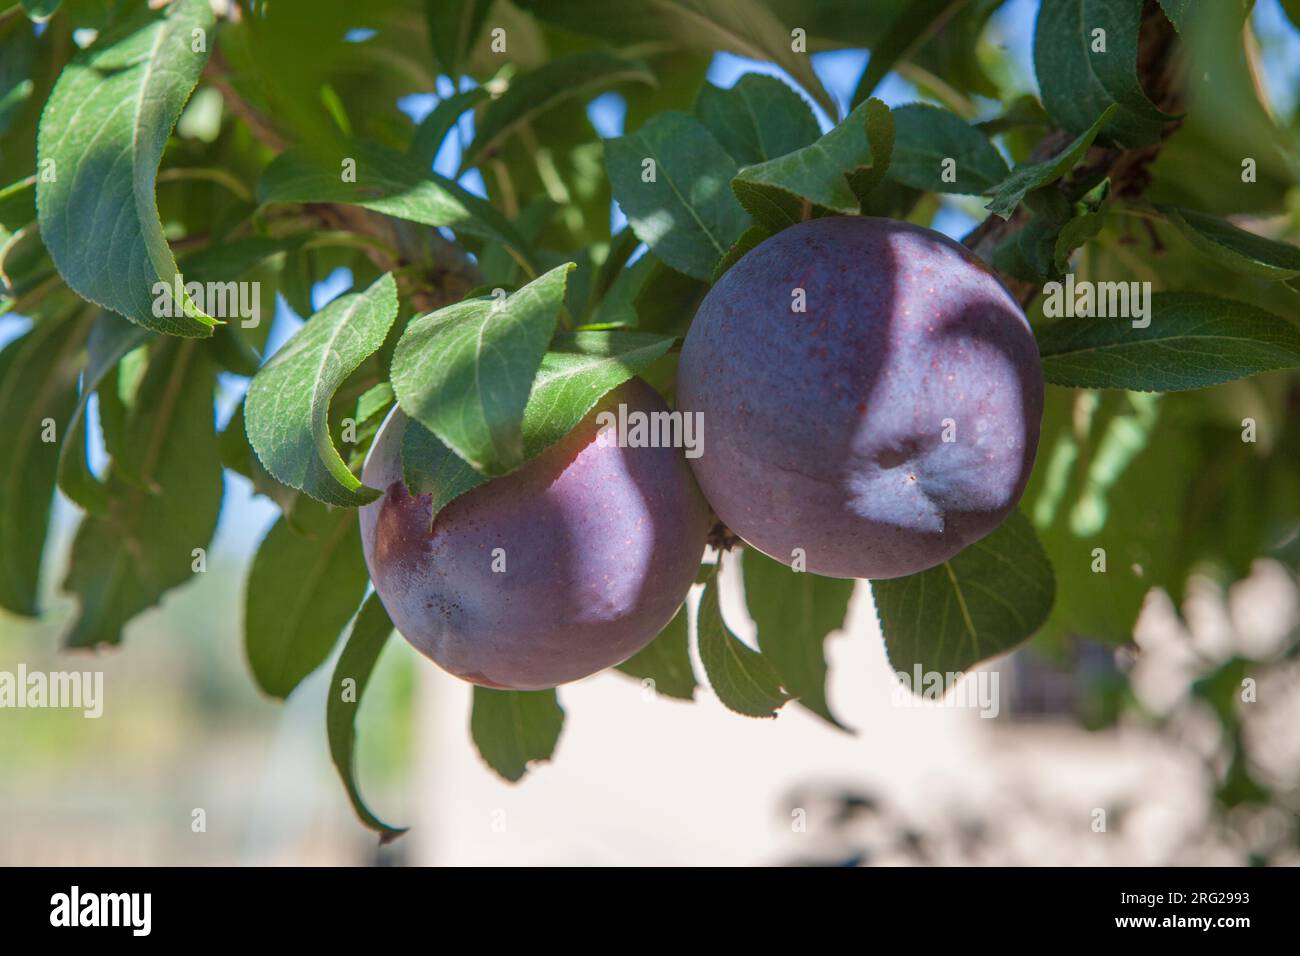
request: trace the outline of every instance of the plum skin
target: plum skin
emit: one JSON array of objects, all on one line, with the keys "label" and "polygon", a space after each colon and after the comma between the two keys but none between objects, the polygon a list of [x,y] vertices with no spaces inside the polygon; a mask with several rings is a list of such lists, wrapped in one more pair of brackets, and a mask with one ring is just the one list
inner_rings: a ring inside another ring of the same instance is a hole
[{"label": "plum skin", "polygon": [[[448,503],[430,529],[431,497],[411,495],[403,482],[400,449],[407,418],[396,408],[376,437],[362,473],[363,482],[386,493],[360,510],[364,554],[376,591],[399,631],[415,648],[455,676],[488,687],[536,691],[576,680],[625,660],[651,642],[676,613],[698,572],[712,518],[680,448],[623,448],[597,440],[596,414],[625,402],[629,410],[664,411],[668,406],[648,384],[635,378],[606,395],[567,437],[512,473],[479,486]],[[505,572],[494,571],[494,549],[504,549]]]},{"label": "plum skin", "polygon": [[[705,495],[721,520],[748,544],[789,565],[801,551],[808,571],[831,577],[893,578],[932,567],[994,530],[1021,498],[1034,461],[1043,407],[1043,377],[1035,339],[1020,306],[991,271],[968,250],[937,232],[901,221],[856,216],[812,219],[780,232],[744,255],[705,296],[684,342],[677,375],[677,408],[703,415],[704,454],[690,461]],[[794,311],[796,289],[804,291],[805,312]]]}]

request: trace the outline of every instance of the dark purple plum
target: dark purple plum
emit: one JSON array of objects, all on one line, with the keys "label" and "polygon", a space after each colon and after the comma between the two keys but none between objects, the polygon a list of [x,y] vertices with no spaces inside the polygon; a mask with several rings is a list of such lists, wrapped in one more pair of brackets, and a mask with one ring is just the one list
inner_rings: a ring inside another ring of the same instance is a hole
[{"label": "dark purple plum", "polygon": [[431,496],[412,496],[403,482],[400,449],[407,418],[396,409],[379,432],[363,471],[364,483],[387,492],[360,511],[364,555],[376,590],[398,629],[413,646],[455,676],[488,687],[536,690],[576,680],[627,659],[648,644],[672,618],[696,578],[711,517],[680,448],[624,447],[597,438],[596,414],[624,403],[629,411],[667,411],[662,398],[647,384],[635,378],[607,395],[567,437],[511,474],[485,483],[447,504],[430,528]]},{"label": "dark purple plum", "polygon": [[864,217],[831,217],[807,221],[776,234],[742,257],[706,295],[681,352],[677,386],[678,408],[701,415],[704,455],[690,461],[706,497],[722,521],[753,547],[782,562],[833,577],[893,578],[935,566],[993,530],[1015,506],[1025,487],[1036,454],[1043,403],[1043,378],[1035,340],[1021,308],[991,271],[967,249],[935,231],[899,221]]}]

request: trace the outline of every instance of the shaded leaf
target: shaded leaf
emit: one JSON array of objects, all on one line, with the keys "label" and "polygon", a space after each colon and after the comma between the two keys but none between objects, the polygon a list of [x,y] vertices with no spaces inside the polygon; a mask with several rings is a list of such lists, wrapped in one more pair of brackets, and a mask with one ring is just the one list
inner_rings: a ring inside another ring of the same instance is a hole
[{"label": "shaded leaf", "polygon": [[520,125],[561,102],[631,80],[653,85],[655,79],[645,63],[605,51],[596,50],[578,53],[550,61],[538,68],[513,78],[507,90],[486,107],[478,121],[474,140],[466,150],[461,162],[462,170],[478,165],[482,159],[492,154],[507,136]]},{"label": "shaded leaf", "polygon": [[[889,168],[890,177],[915,188],[934,192],[978,194],[996,186],[1006,178],[1009,171],[1001,155],[981,131],[947,110],[925,104],[911,104],[894,109],[895,142]],[[951,182],[944,177],[946,160],[954,161]]]},{"label": "shaded leaf", "polygon": [[774,232],[814,216],[857,213],[861,207],[860,189],[847,177],[864,167],[870,170],[867,183],[884,175],[888,156],[874,157],[868,134],[869,125],[887,136],[884,145],[892,140],[892,128],[887,121],[888,108],[880,100],[872,99],[859,106],[837,126],[810,145],[787,155],[739,170],[732,182],[732,188],[740,202],[760,223]]},{"label": "shaded leaf", "polygon": [[[420,161],[379,144],[355,139],[336,149],[332,157],[294,147],[283,152],[267,167],[258,186],[258,199],[264,204],[284,202],[327,202],[352,204],[401,219],[435,227],[447,227],[470,236],[501,242],[527,260],[527,243],[493,205],[473,195],[454,182],[429,170]],[[347,161],[355,161],[355,181],[343,181]]]},{"label": "shaded leaf", "polygon": [[65,639],[70,648],[119,643],[123,626],[139,613],[158,603],[166,592],[194,578],[195,548],[208,548],[221,507],[223,480],[213,410],[216,369],[193,339],[161,338],[150,350],[129,402],[119,409],[121,420],[112,431],[102,388],[101,418],[113,460],[108,473],[110,506],[103,518],[89,513],[78,528],[63,589],[77,596],[80,609]]},{"label": "shaded leaf", "polygon": [[444,140],[463,113],[489,98],[487,88],[475,87],[453,95],[441,101],[417,126],[407,150],[407,155],[423,168],[431,167]]},{"label": "shaded leaf", "polygon": [[368,576],[363,557],[356,509],[328,508],[304,498],[295,509],[296,531],[280,517],[261,542],[250,568],[245,599],[244,630],[245,650],[252,674],[261,690],[276,698],[286,698],[301,681],[326,661],[366,591]]},{"label": "shaded leaf", "polygon": [[183,294],[172,306],[183,315],[155,315],[155,282],[171,287],[179,272],[164,235],[154,195],[157,172],[167,140],[206,63],[211,39],[198,51],[192,50],[192,30],[211,34],[216,23],[208,0],[178,0],[156,16],[145,9],[102,37],[65,67],[44,109],[39,129],[37,198],[41,236],[65,282],[79,295],[155,331],[191,337],[207,337],[216,323]]},{"label": "shaded leaf", "polygon": [[763,656],[779,676],[781,684],[798,702],[836,727],[847,729],[830,711],[826,696],[827,665],[823,650],[825,638],[843,626],[855,582],[851,580],[825,578],[806,572],[797,572],[751,548],[745,550],[741,558],[744,577],[746,604],[757,626],[757,641]]},{"label": "shaded leaf", "polygon": [[744,715],[754,717],[776,717],[776,711],[791,698],[782,688],[780,679],[772,665],[764,656],[745,645],[730,632],[723,619],[719,602],[716,576],[705,584],[697,615],[697,639],[700,658],[710,685],[720,700],[727,708]]},{"label": "shaded leaf", "polygon": [[868,64],[851,97],[851,106],[856,107],[867,99],[886,75],[899,62],[906,59],[943,26],[950,16],[963,6],[966,0],[913,0],[898,12],[884,35],[872,46]]},{"label": "shaded leaf", "polygon": [[1045,622],[1053,604],[1055,583],[1051,565],[1028,520],[1016,510],[994,531],[937,567],[900,578],[871,582],[891,667],[910,676],[918,665],[922,672],[950,673],[963,672],[982,661],[1005,652],[1028,638]]},{"label": "shaded leaf", "polygon": [[87,345],[89,356],[87,365],[83,372],[80,396],[64,431],[59,451],[57,474],[59,487],[68,498],[87,511],[102,515],[108,507],[108,485],[94,476],[87,463],[87,444],[89,439],[84,420],[85,410],[89,400],[112,369],[130,352],[146,343],[152,335],[149,331],[115,314],[106,312],[100,314],[91,329]]},{"label": "shaded leaf", "polygon": [[394,828],[377,818],[363,800],[356,777],[355,755],[356,739],[355,719],[365,689],[375,666],[394,628],[377,594],[372,593],[362,606],[353,623],[351,631],[337,662],[331,679],[326,708],[326,730],[332,760],[346,789],[349,799],[358,818],[366,827],[379,833],[381,842],[388,842],[405,832],[405,828]]},{"label": "shaded leaf", "polygon": [[1089,129],[1080,135],[1057,156],[1041,162],[1017,166],[1006,179],[989,191],[989,201],[986,206],[988,210],[1004,219],[1008,219],[1028,192],[1045,187],[1063,176],[1081,160],[1102,128],[1109,122],[1118,107],[1112,104],[1100,115]]},{"label": "shaded leaf", "polygon": [[697,684],[690,657],[687,613],[684,605],[654,640],[634,656],[618,665],[617,669],[635,678],[652,681],[655,692],[664,696],[692,701]]},{"label": "shaded leaf", "polygon": [[1090,130],[1097,115],[1113,108],[1114,114],[1105,134],[1129,148],[1155,144],[1167,117],[1145,96],[1137,77],[1138,37],[1143,5],[1125,0],[1043,0],[1039,10],[1034,39],[1034,63],[1045,108],[1063,127],[1078,135]]},{"label": "shaded leaf", "polygon": [[1085,388],[1117,388],[1144,391],[1174,391],[1205,387],[1273,369],[1300,367],[1300,330],[1281,318],[1247,304],[1197,292],[1170,292],[1153,294],[1148,326],[1134,329],[1130,318],[1069,318],[1036,329],[1045,379],[1054,384]]},{"label": "shaded leaf", "polygon": [[1239,272],[1273,281],[1284,281],[1300,275],[1300,248],[1285,242],[1275,241],[1237,227],[1228,221],[1198,211],[1171,206],[1157,206],[1159,210],[1197,250],[1210,257],[1220,264]]},{"label": "shaded leaf", "polygon": [[60,321],[47,319],[0,350],[0,429],[5,437],[4,469],[0,473],[0,606],[15,614],[34,616],[39,613],[40,575],[60,445],[45,438],[68,440],[67,421],[75,402],[78,355],[86,324],[75,319]]},{"label": "shaded leaf", "polygon": [[737,171],[733,160],[698,120],[685,113],[667,112],[658,114],[634,133],[605,142],[607,171],[614,195],[638,239],[646,243],[659,259],[686,275],[707,280],[717,262],[746,227],[747,217],[727,186]]},{"label": "shaded leaf", "polygon": [[820,128],[809,106],[794,90],[777,78],[749,72],[738,79],[730,89],[724,89],[707,82],[701,87],[694,106],[694,113],[739,165],[755,164],[787,154],[808,145],[820,136]]},{"label": "shaded leaf", "polygon": [[508,782],[517,782],[524,776],[531,762],[550,760],[558,740],[565,716],[554,690],[534,691],[507,691],[475,686],[473,690],[473,704],[470,725],[472,739],[485,763]]}]

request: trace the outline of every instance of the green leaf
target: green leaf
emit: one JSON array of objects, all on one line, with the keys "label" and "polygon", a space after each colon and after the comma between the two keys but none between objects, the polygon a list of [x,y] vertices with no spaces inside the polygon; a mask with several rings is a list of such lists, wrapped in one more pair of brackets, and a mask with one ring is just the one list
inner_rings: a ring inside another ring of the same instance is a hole
[{"label": "green leaf", "polygon": [[503,140],[522,124],[567,99],[583,97],[592,92],[630,81],[653,84],[656,80],[645,63],[604,51],[597,50],[578,53],[550,61],[538,68],[514,77],[506,91],[488,105],[477,123],[475,137],[461,161],[461,171],[476,166],[497,149]]},{"label": "green leaf", "polygon": [[244,635],[247,658],[258,686],[269,695],[283,699],[328,658],[339,637],[359,605],[366,590],[368,575],[364,562],[356,510],[328,507],[303,499],[295,509],[295,523],[302,531],[291,529],[283,518],[278,519],[261,543],[250,568],[245,599]]},{"label": "green leaf", "polygon": [[0,431],[5,437],[5,464],[0,476],[0,606],[15,614],[34,616],[38,614],[40,574],[55,478],[59,446],[46,438],[67,438],[65,425],[75,400],[78,353],[84,333],[84,322],[46,320],[0,350]]},{"label": "green leaf", "polygon": [[[1114,107],[1115,112],[1106,133],[1118,143],[1131,148],[1155,144],[1167,117],[1145,95],[1137,78],[1138,37],[1143,5],[1125,0],[1043,0],[1039,10],[1034,40],[1034,63],[1045,108],[1063,127],[1076,134],[1090,130],[1097,115]],[[1093,49],[1104,42],[1104,49]]]},{"label": "green leaf", "polygon": [[0,134],[4,134],[23,113],[35,90],[34,74],[37,62],[39,41],[29,22],[17,17],[0,20]]},{"label": "green leaf", "polygon": [[[867,185],[884,175],[892,142],[892,128],[888,119],[888,107],[880,100],[870,99],[858,107],[836,127],[811,144],[790,154],[739,170],[732,182],[732,188],[740,202],[760,223],[774,232],[814,216],[858,213],[861,205],[860,190],[849,177],[866,168],[871,172],[864,180]],[[876,157],[867,132],[873,129],[882,156]]]},{"label": "green leaf", "polygon": [[1284,281],[1300,275],[1300,248],[1285,242],[1271,240],[1239,228],[1223,219],[1193,210],[1171,206],[1156,207],[1195,248],[1220,264],[1239,272],[1272,281]]},{"label": "green leaf", "polygon": [[748,228],[731,247],[717,265],[711,278],[711,283],[716,284],[723,274],[740,260],[747,253],[774,234],[766,227],[759,225],[753,225]]},{"label": "green leaf", "polygon": [[[100,39],[64,69],[44,109],[39,130],[37,204],[42,238],[64,280],[79,295],[152,330],[189,337],[207,337],[218,321],[202,313],[186,294],[173,306],[185,314],[155,316],[155,282],[171,287],[179,271],[165,239],[155,200],[155,181],[166,141],[204,67],[215,32],[215,20],[208,0],[178,0],[157,16],[135,16]],[[201,51],[192,51],[192,30],[203,30],[207,38]]]},{"label": "green leaf", "polygon": [[431,167],[446,136],[452,130],[463,113],[489,98],[489,91],[483,87],[476,87],[453,95],[441,101],[417,126],[407,150],[407,156],[423,168]]},{"label": "green leaf", "polygon": [[697,636],[700,658],[710,685],[722,703],[728,708],[743,715],[755,717],[775,717],[778,709],[791,698],[782,688],[781,681],[772,665],[764,656],[745,645],[730,632],[722,618],[716,576],[706,583],[697,614]]},{"label": "green leaf", "polygon": [[845,174],[850,189],[858,201],[860,211],[866,211],[871,194],[883,180],[891,164],[895,135],[892,112],[884,102],[874,98],[866,101],[866,132],[871,158],[869,163],[862,164]]},{"label": "green leaf", "polygon": [[686,275],[707,280],[717,262],[746,228],[748,218],[727,187],[737,170],[733,160],[700,122],[688,114],[670,111],[658,114],[636,132],[605,142],[606,164],[613,193],[638,239],[646,243],[659,259]]},{"label": "green leaf", "polygon": [[482,29],[492,4],[491,0],[425,0],[424,6],[430,42],[435,60],[443,72],[454,80],[464,71],[470,53]]},{"label": "green leaf", "polygon": [[525,775],[531,762],[550,760],[561,732],[565,715],[554,690],[534,691],[506,691],[474,686],[470,733],[480,754],[489,767],[510,783],[517,782]]},{"label": "green leaf", "polygon": [[[1170,417],[1171,396],[1123,391],[1094,392],[1048,386],[1037,464],[1022,502],[1058,572],[1056,601],[1044,637],[1068,637],[1081,634],[1116,644],[1132,640],[1134,623],[1151,587],[1166,587],[1172,595],[1179,591],[1177,566],[1188,559],[1188,517],[1196,512],[1189,493],[1194,476],[1210,471],[1197,449],[1194,435],[1204,426]],[[1211,507],[1222,516],[1223,495],[1215,495]],[[1239,431],[1232,432],[1237,448],[1243,448]],[[1217,536],[1224,538],[1220,521]]]},{"label": "green leaf", "polygon": [[807,103],[786,84],[777,78],[761,74],[749,73],[744,75],[728,90],[706,82],[701,88],[694,106],[695,114],[738,165],[756,164],[793,152],[811,143],[821,135],[818,123]]},{"label": "green leaf", "polygon": [[525,454],[529,459],[564,437],[582,420],[605,394],[643,370],[666,353],[673,343],[673,338],[649,333],[616,331],[581,331],[570,333],[557,333],[539,368],[525,412],[523,427]]},{"label": "green leaf", "polygon": [[377,594],[372,593],[366,600],[353,623],[351,631],[337,662],[331,679],[326,709],[326,731],[332,760],[346,789],[349,799],[358,818],[366,827],[379,833],[381,842],[388,842],[405,832],[405,828],[394,828],[377,818],[363,800],[356,777],[355,755],[356,737],[355,718],[365,689],[375,666],[394,628]]},{"label": "green leaf", "polygon": [[1168,292],[1151,295],[1149,325],[1135,329],[1130,318],[1068,318],[1036,329],[1045,379],[1054,384],[1085,388],[1113,388],[1146,391],[1175,391],[1205,387],[1275,369],[1300,367],[1300,330],[1285,320],[1248,304],[1197,292]]},{"label": "green leaf", "polygon": [[212,411],[216,369],[194,340],[166,337],[151,347],[145,366],[115,429],[121,434],[110,433],[109,403],[101,389],[101,415],[107,443],[114,456],[108,474],[111,505],[104,517],[88,514],[78,528],[63,589],[78,596],[80,610],[65,640],[70,648],[119,643],[124,624],[159,601],[166,592],[194,578],[195,549],[209,547],[222,501],[223,477]]},{"label": "green leaf", "polygon": [[[979,194],[996,186],[1008,177],[1009,171],[1001,155],[982,132],[947,110],[925,104],[911,104],[894,109],[895,143],[889,169],[890,177],[915,188],[933,192]],[[953,160],[952,181],[945,180],[945,163]]]},{"label": "green leaf", "polygon": [[883,37],[872,46],[869,62],[852,95],[851,105],[856,107],[867,99],[886,75],[899,62],[908,58],[964,4],[966,0],[914,0],[898,12]]},{"label": "green leaf", "polygon": [[[268,165],[258,186],[258,200],[264,204],[287,202],[301,203],[324,202],[352,204],[404,220],[435,227],[445,227],[470,236],[501,242],[529,262],[527,243],[491,204],[473,195],[454,182],[430,171],[419,161],[380,144],[357,139],[336,148],[332,157],[298,148],[287,149]],[[349,160],[355,161],[355,181],[344,181],[343,177]]]},{"label": "green leaf", "polygon": [[407,419],[401,447],[404,481],[412,495],[431,495],[431,519],[435,519],[445,506],[466,492],[487,480],[444,444],[431,432],[418,422]]},{"label": "green leaf", "polygon": [[757,641],[764,658],[772,665],[785,689],[804,706],[838,728],[847,729],[830,711],[826,696],[827,665],[823,651],[824,642],[830,633],[843,627],[855,581],[822,577],[806,572],[797,572],[751,548],[744,551],[741,557],[747,607],[757,626]]},{"label": "green leaf", "polygon": [[690,658],[687,612],[684,604],[669,623],[652,642],[635,655],[617,666],[618,670],[643,681],[651,681],[655,692],[664,696],[684,700],[693,700],[697,684]]},{"label": "green leaf", "polygon": [[536,16],[560,24],[574,31],[630,44],[647,44],[665,40],[683,48],[712,54],[725,51],[756,60],[772,62],[790,74],[832,118],[839,113],[834,99],[826,92],[813,69],[811,57],[792,49],[791,28],[801,23],[783,24],[762,0],[578,0],[521,0],[521,5]]},{"label": "green leaf", "polygon": [[1110,121],[1118,107],[1113,104],[1099,116],[1088,130],[1081,134],[1058,155],[1045,161],[1017,166],[1006,179],[989,191],[989,201],[986,206],[988,210],[1004,219],[1008,219],[1028,192],[1045,187],[1063,176],[1081,160],[1102,128]]},{"label": "green leaf", "polygon": [[[675,340],[671,337],[635,332],[581,331],[557,333],[536,374],[524,413],[522,432],[525,459],[530,459],[564,437],[581,422],[602,397],[665,354]],[[403,439],[404,479],[414,494],[433,494],[432,518],[452,500],[486,480],[420,424],[413,421],[408,423]]]},{"label": "green leaf", "polygon": [[509,296],[471,299],[414,319],[401,337],[393,357],[392,382],[400,406],[482,474],[498,476],[514,469],[525,460],[522,427],[524,411],[537,370],[555,329],[572,263],[565,263]]},{"label": "green leaf", "polygon": [[364,292],[340,296],[307,321],[262,367],[250,383],[244,407],[248,439],[267,471],[279,481],[330,505],[357,506],[377,498],[379,493],[364,487],[343,461],[331,439],[328,418],[331,399],[346,378],[383,344],[398,312],[396,285],[391,274],[384,274]]},{"label": "green leaf", "polygon": [[1005,652],[1028,638],[1045,622],[1053,604],[1055,582],[1051,565],[1028,520],[1015,510],[992,534],[970,545],[940,566],[901,578],[875,581],[871,584],[891,666],[910,675],[918,665],[923,672],[950,673],[963,672],[982,661]]},{"label": "green leaf", "polygon": [[94,476],[87,462],[87,445],[89,437],[85,427],[84,416],[87,403],[111,370],[130,352],[146,343],[153,336],[149,331],[110,312],[100,314],[91,329],[88,341],[89,360],[83,373],[80,396],[64,431],[59,451],[57,470],[58,486],[70,500],[87,511],[101,515],[107,512],[109,487]]}]

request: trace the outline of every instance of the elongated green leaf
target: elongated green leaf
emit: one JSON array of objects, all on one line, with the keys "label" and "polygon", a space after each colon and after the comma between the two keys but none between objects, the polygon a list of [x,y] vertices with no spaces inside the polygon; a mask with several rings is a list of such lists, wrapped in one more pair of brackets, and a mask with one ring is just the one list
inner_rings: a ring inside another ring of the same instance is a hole
[{"label": "elongated green leaf", "polygon": [[870,96],[884,77],[901,61],[906,59],[923,44],[925,40],[941,28],[951,15],[964,5],[967,0],[913,0],[899,10],[884,36],[872,46],[868,64],[851,97],[851,106],[856,107]]},{"label": "elongated green leaf", "polygon": [[992,534],[970,545],[940,566],[898,579],[875,581],[871,584],[891,666],[911,676],[915,669],[942,674],[962,672],[982,661],[1005,652],[1030,637],[1046,620],[1054,600],[1055,582],[1051,565],[1028,520],[1016,510]]},{"label": "elongated green leaf", "polygon": [[[190,337],[207,337],[217,321],[204,314],[186,295],[157,309],[156,282],[171,288],[179,271],[163,233],[154,194],[156,175],[165,144],[206,63],[215,21],[208,0],[178,0],[156,16],[145,10],[99,40],[64,69],[44,109],[39,131],[37,203],[42,238],[65,282],[80,295],[152,330]],[[205,42],[195,43],[195,31]]]},{"label": "elongated green leaf", "polygon": [[4,134],[20,115],[35,90],[34,76],[38,52],[38,39],[30,24],[18,17],[11,17],[0,22],[0,134]]},{"label": "elongated green leaf", "polygon": [[[1134,329],[1131,318],[1067,318],[1036,330],[1046,381],[1071,387],[1128,389],[1142,391],[1176,391],[1209,386],[1274,369],[1300,367],[1300,330],[1286,320],[1247,304],[1196,292],[1169,292],[1152,295],[1148,326]],[[1109,302],[1109,290],[1100,289],[1097,296],[1106,295]],[[1125,317],[1134,310],[1122,310]]]},{"label": "elongated green leaf", "polygon": [[764,656],[745,645],[730,632],[722,617],[718,594],[717,581],[715,577],[707,582],[700,601],[697,618],[697,636],[699,655],[710,685],[722,703],[734,712],[753,717],[776,717],[776,711],[791,697],[782,689],[781,680],[773,666]]},{"label": "elongated green leaf", "polygon": [[722,50],[752,59],[773,62],[787,71],[832,118],[838,116],[838,106],[819,81],[809,56],[793,49],[791,28],[803,26],[801,22],[782,23],[765,2],[754,0],[564,0],[522,0],[520,5],[540,18],[555,22],[575,31],[627,43],[643,44],[666,40],[687,49],[712,54]]},{"label": "elongated green leaf", "polygon": [[1010,172],[1002,157],[983,133],[947,110],[925,104],[911,104],[894,109],[895,141],[889,171],[892,178],[912,187],[933,192],[978,194],[999,185]]},{"label": "elongated green leaf", "polygon": [[464,112],[489,98],[488,90],[479,86],[469,90],[455,94],[441,101],[417,126],[407,150],[407,156],[424,169],[431,167],[446,136],[455,126],[459,118]]},{"label": "elongated green leaf", "polygon": [[772,231],[762,225],[753,225],[748,228],[730,248],[715,268],[711,281],[715,284],[726,271],[734,265],[747,253],[773,235]]},{"label": "elongated green leaf", "polygon": [[425,0],[424,6],[430,41],[436,61],[443,73],[455,79],[462,72],[475,41],[482,29],[492,4],[491,0]]},{"label": "elongated green leaf", "polygon": [[757,641],[764,658],[772,665],[785,689],[803,705],[836,727],[847,729],[831,712],[826,697],[827,666],[823,650],[823,643],[829,635],[843,626],[855,581],[825,578],[806,572],[797,572],[753,549],[747,549],[742,556],[746,603],[757,626]]},{"label": "elongated green leaf", "polygon": [[59,488],[74,502],[89,512],[104,515],[108,505],[108,485],[96,478],[90,470],[86,456],[89,437],[85,427],[84,414],[88,402],[108,373],[130,352],[146,343],[152,335],[149,331],[114,314],[105,312],[100,315],[91,329],[88,344],[88,363],[83,373],[80,396],[65,429],[59,452],[57,474]]},{"label": "elongated green leaf", "polygon": [[1271,240],[1239,228],[1226,220],[1193,210],[1170,206],[1158,206],[1159,210],[1194,247],[1220,264],[1246,274],[1274,281],[1284,281],[1300,275],[1300,249],[1288,243]]},{"label": "elongated green leaf", "polygon": [[536,691],[506,691],[474,686],[470,726],[472,739],[485,763],[508,782],[518,782],[526,773],[530,763],[549,760],[558,741],[565,715],[554,690]]},{"label": "elongated green leaf", "polygon": [[464,301],[411,321],[398,344],[392,362],[392,383],[401,407],[479,471],[488,475],[504,474],[523,462],[522,421],[531,386],[558,320],[571,263],[565,263],[511,295]]},{"label": "elongated green leaf", "polygon": [[396,286],[391,274],[384,274],[364,292],[340,296],[306,322],[260,370],[250,384],[244,408],[248,438],[268,472],[279,481],[330,505],[357,506],[378,497],[378,492],[366,488],[348,469],[331,440],[328,418],[329,406],[336,389],[382,344],[396,317],[398,308]]},{"label": "elongated green leaf", "polygon": [[706,281],[720,258],[747,227],[747,217],[727,186],[736,172],[736,164],[700,122],[688,114],[671,111],[657,114],[636,132],[605,143],[606,165],[613,192],[638,239],[646,243],[658,258],[679,271]]},{"label": "elongated green leaf", "polygon": [[301,681],[326,661],[365,593],[368,577],[362,553],[356,509],[331,508],[303,499],[295,509],[295,522],[301,530],[292,530],[282,518],[277,520],[260,545],[250,570],[245,599],[244,637],[246,653],[254,679],[264,692],[280,699],[287,697]]},{"label": "elongated green leaf", "polygon": [[89,647],[120,642],[122,627],[136,615],[159,602],[165,593],[195,577],[199,549],[208,549],[220,510],[224,484],[212,411],[216,369],[194,340],[164,338],[151,347],[145,366],[113,432],[101,388],[101,414],[107,443],[114,456],[108,475],[112,505],[104,516],[86,515],[73,542],[71,563],[62,587],[79,598],[80,610],[65,640],[69,647]]},{"label": "elongated green leaf", "polygon": [[597,51],[578,53],[552,61],[514,78],[505,92],[486,107],[477,125],[475,139],[466,151],[461,163],[462,170],[475,166],[493,153],[511,132],[534,117],[567,99],[577,98],[619,83],[633,81],[654,84],[654,76],[643,62],[626,58],[606,51]]},{"label": "elongated green leaf", "polygon": [[381,653],[395,628],[377,595],[373,593],[366,600],[353,623],[350,634],[336,664],[331,680],[326,709],[326,728],[332,760],[346,789],[350,801],[357,816],[364,825],[380,834],[381,842],[388,842],[405,832],[405,828],[395,828],[381,821],[369,808],[362,797],[356,777],[355,755],[356,739],[355,718],[362,696]]},{"label": "elongated green leaf", "polygon": [[706,82],[701,88],[694,107],[695,114],[739,165],[757,164],[795,151],[820,138],[820,128],[809,106],[797,93],[779,79],[761,74],[750,73],[744,75],[728,90]]},{"label": "elongated green leaf", "polygon": [[[732,188],[739,201],[760,223],[774,232],[814,216],[857,213],[861,204],[861,196],[886,172],[893,135],[888,108],[881,100],[869,99],[857,108],[837,126],[813,143],[790,154],[739,170],[732,182]],[[879,156],[873,155],[873,146],[878,146]],[[868,134],[873,131],[876,144]]]},{"label": "elongated green leaf", "polygon": [[1083,133],[1090,129],[1097,114],[1115,106],[1115,114],[1105,133],[1125,147],[1149,146],[1158,140],[1166,116],[1147,98],[1139,83],[1136,70],[1142,5],[1124,0],[1043,0],[1039,10],[1034,40],[1034,61],[1044,106],[1053,117],[1072,133]]},{"label": "elongated green leaf", "polygon": [[74,404],[78,353],[86,324],[74,318],[62,321],[47,319],[0,351],[0,431],[5,437],[4,467],[0,472],[0,606],[16,614],[31,616],[38,614],[40,574],[58,457],[58,440],[66,441],[67,420]]},{"label": "elongated green leaf", "polygon": [[533,457],[568,434],[609,391],[626,381],[666,353],[673,343],[672,337],[647,333],[614,331],[581,331],[572,333],[557,333],[539,368],[524,416],[524,444],[526,457]]},{"label": "elongated green leaf", "polygon": [[1028,192],[1045,187],[1063,176],[1080,161],[1100,131],[1110,121],[1118,107],[1112,104],[1099,116],[1088,130],[1081,134],[1057,156],[1041,162],[1017,166],[1006,179],[989,191],[989,201],[985,208],[1004,219],[1008,219]]},{"label": "elongated green leaf", "polygon": [[[665,354],[674,341],[672,337],[633,332],[581,331],[557,333],[536,374],[524,413],[522,433],[525,460],[534,457],[559,440],[577,426],[603,396]],[[447,503],[486,480],[418,422],[408,422],[402,444],[405,481],[414,494],[433,494],[433,518]]]},{"label": "elongated green leaf", "polygon": [[424,163],[377,143],[357,139],[338,148],[336,154],[330,158],[300,149],[286,150],[267,167],[258,186],[258,199],[264,204],[284,202],[328,202],[352,204],[401,219],[435,227],[446,227],[472,236],[500,242],[528,261],[527,243],[512,226],[492,205],[473,195],[454,182],[430,171]]},{"label": "elongated green leaf", "polygon": [[635,655],[617,666],[618,670],[643,681],[651,681],[656,693],[676,699],[693,700],[697,684],[690,656],[687,612],[684,605],[669,623],[652,642]]},{"label": "elongated green leaf", "polygon": [[408,419],[403,433],[402,452],[404,482],[413,495],[431,494],[431,517],[435,519],[440,511],[449,503],[486,480],[483,476],[457,455],[419,422]]}]

